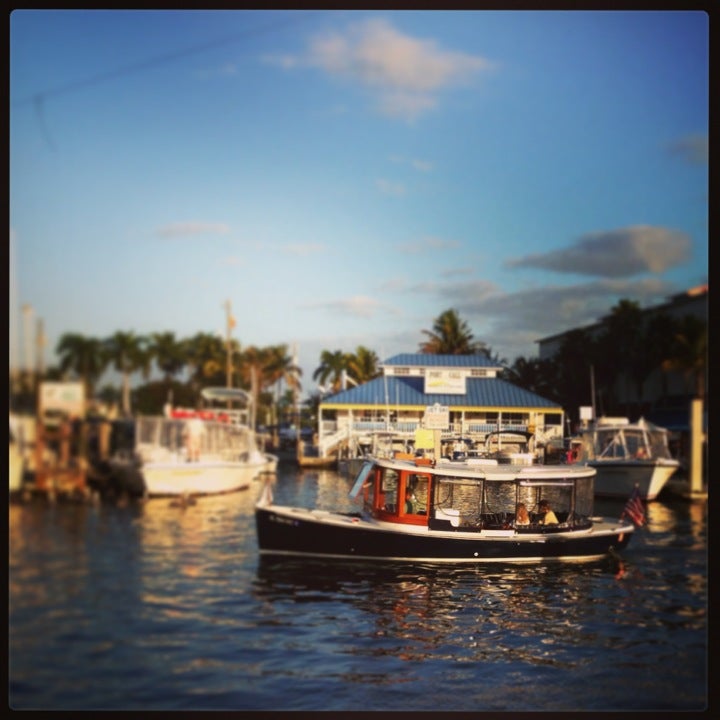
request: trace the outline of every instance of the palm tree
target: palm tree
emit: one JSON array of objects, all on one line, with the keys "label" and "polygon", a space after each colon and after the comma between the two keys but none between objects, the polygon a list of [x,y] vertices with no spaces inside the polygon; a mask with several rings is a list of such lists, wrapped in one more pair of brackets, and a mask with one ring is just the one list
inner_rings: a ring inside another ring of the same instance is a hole
[{"label": "palm tree", "polygon": [[512,366],[503,370],[500,376],[512,383],[548,399],[555,399],[557,383],[556,363],[551,361],[519,356],[515,360]]},{"label": "palm tree", "polygon": [[250,346],[244,350],[241,356],[240,374],[243,382],[250,387],[253,400],[252,405],[252,427],[255,427],[260,396],[264,390],[277,381],[279,369],[278,365],[280,354],[279,348],[273,347],[259,348],[254,346]]},{"label": "palm tree", "polygon": [[108,364],[108,358],[102,341],[92,337],[87,337],[78,333],[67,333],[62,335],[56,347],[56,351],[59,361],[59,368],[63,373],[72,372],[82,379],[86,392],[86,397],[93,397],[95,383],[102,375]]},{"label": "palm tree", "polygon": [[448,308],[435,319],[432,330],[422,330],[428,339],[420,344],[420,352],[431,354],[453,354],[457,355],[480,354],[487,356],[487,348],[484,343],[474,341],[472,333],[467,323],[459,317],[458,311]]},{"label": "palm tree", "polygon": [[313,379],[324,385],[330,378],[331,384],[332,392],[336,392],[340,390],[342,386],[342,382],[343,372],[348,369],[348,355],[340,350],[332,351],[325,350],[321,352],[320,360],[320,364],[313,374]]},{"label": "palm tree", "polygon": [[164,381],[168,383],[181,372],[187,363],[184,344],[182,341],[177,340],[174,333],[170,331],[166,331],[161,333],[151,333],[147,349],[159,370],[163,373]]},{"label": "palm tree", "polygon": [[[612,375],[616,378],[625,378],[634,381],[636,392],[641,392],[641,386],[646,376],[643,369],[647,352],[643,336],[643,312],[638,302],[625,299],[621,299],[618,304],[611,309],[611,313],[602,319],[603,331],[598,339],[599,351],[603,357],[605,367],[611,370]],[[642,381],[637,380],[642,376]]]},{"label": "palm tree", "polygon": [[381,375],[379,367],[379,358],[375,352],[361,345],[356,348],[355,353],[348,356],[346,369],[348,374],[356,383],[361,384],[373,379]]},{"label": "palm tree", "polygon": [[[197,393],[202,386],[207,384],[226,385],[226,370],[227,348],[226,340],[216,335],[209,333],[198,333],[191,338],[183,341],[186,363],[190,368],[190,381],[194,386]],[[240,352],[240,345],[233,339],[230,344],[231,353],[233,358]]]},{"label": "palm tree", "polygon": [[677,323],[669,356],[662,364],[663,370],[671,370],[683,373],[686,377],[691,390],[697,399],[704,399],[706,390],[707,354],[707,324],[699,318],[689,315],[684,317]]},{"label": "palm tree", "polygon": [[150,357],[145,348],[148,340],[142,336],[135,335],[132,331],[118,331],[104,341],[108,356],[114,368],[122,374],[122,410],[125,415],[131,415],[130,382],[130,377],[136,370],[142,370],[144,375],[149,375],[150,365]]},{"label": "palm tree", "polygon": [[302,374],[302,369],[296,364],[296,360],[288,351],[288,347],[285,343],[268,347],[268,366],[266,370],[268,378],[269,385],[285,383],[290,390],[298,393],[301,389],[300,377]]}]

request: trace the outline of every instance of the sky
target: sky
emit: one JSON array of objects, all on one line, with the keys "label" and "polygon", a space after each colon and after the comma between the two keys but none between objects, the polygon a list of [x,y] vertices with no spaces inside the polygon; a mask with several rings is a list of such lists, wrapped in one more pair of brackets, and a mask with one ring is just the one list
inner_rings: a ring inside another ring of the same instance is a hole
[{"label": "sky", "polygon": [[33,340],[38,321],[45,335],[44,366],[56,364],[55,346],[65,332],[103,338],[123,330],[142,335],[170,331],[180,339],[202,332],[225,334],[227,302],[237,323],[231,335],[243,347],[285,344],[296,351],[305,393],[317,389],[313,377],[323,350],[352,352],[362,344],[383,360],[401,352],[416,352],[441,312],[454,308],[477,340],[506,362],[537,356],[539,339],[599,321],[623,298],[647,308],[708,281],[709,16],[701,11],[342,11],[15,10],[10,16],[9,173],[10,366],[36,366]]}]

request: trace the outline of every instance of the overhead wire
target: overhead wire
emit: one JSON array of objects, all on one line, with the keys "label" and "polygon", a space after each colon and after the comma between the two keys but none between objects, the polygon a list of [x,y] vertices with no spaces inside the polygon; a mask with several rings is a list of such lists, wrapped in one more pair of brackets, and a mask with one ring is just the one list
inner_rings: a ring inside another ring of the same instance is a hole
[{"label": "overhead wire", "polygon": [[172,62],[182,58],[208,51],[224,45],[235,43],[250,36],[259,35],[277,30],[283,27],[295,25],[310,18],[312,13],[302,13],[302,15],[296,16],[261,27],[239,33],[223,38],[217,39],[191,47],[179,50],[101,73],[94,76],[37,92],[15,102],[15,106],[27,105],[32,103],[40,107],[50,97],[65,94],[118,77],[135,73]]}]

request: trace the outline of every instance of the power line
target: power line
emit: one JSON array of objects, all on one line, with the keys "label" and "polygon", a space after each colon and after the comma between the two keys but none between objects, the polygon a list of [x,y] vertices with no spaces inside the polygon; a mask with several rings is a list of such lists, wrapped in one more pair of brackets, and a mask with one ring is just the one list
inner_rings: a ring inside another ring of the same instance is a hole
[{"label": "power line", "polygon": [[116,78],[133,74],[138,72],[170,63],[179,59],[211,50],[226,45],[238,42],[245,38],[272,32],[287,26],[296,25],[310,18],[310,12],[301,15],[297,14],[290,18],[270,24],[266,26],[208,42],[195,46],[172,52],[99,74],[88,78],[38,92],[16,102],[16,106],[34,104],[41,114],[44,101],[50,97],[69,93]]}]

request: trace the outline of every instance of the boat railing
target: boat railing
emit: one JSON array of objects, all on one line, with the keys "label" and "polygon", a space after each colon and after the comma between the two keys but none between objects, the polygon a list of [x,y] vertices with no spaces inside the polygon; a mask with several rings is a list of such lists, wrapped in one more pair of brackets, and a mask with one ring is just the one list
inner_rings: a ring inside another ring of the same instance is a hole
[{"label": "boat railing", "polygon": [[[148,417],[138,417],[136,424],[136,451],[145,461],[160,462],[168,462],[173,460],[181,460],[187,456],[188,438],[188,425],[186,420],[174,418]],[[196,437],[200,457],[229,461],[250,453],[256,449],[252,434],[247,427],[231,423],[207,421],[203,421]]]}]

